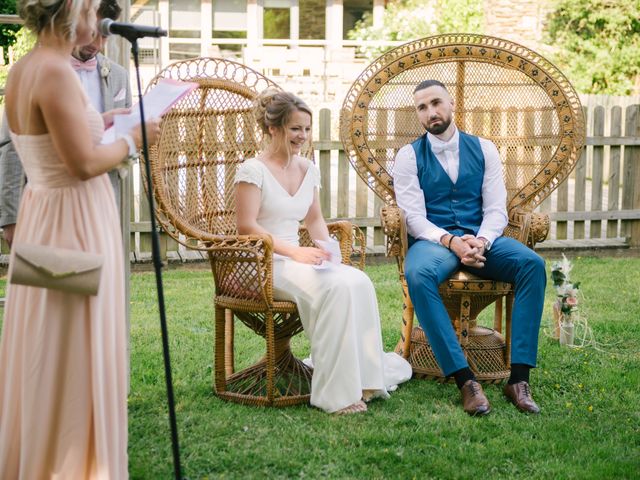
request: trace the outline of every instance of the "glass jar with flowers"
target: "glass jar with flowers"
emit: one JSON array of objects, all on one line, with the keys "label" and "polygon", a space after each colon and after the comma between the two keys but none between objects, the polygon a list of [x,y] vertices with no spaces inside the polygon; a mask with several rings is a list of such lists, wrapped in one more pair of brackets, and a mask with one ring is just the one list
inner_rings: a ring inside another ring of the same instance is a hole
[{"label": "glass jar with flowers", "polygon": [[578,309],[578,295],[580,282],[572,283],[569,276],[572,266],[570,262],[563,253],[561,261],[554,262],[552,265],[551,276],[557,294],[557,298],[553,305],[554,323],[554,337],[559,339],[560,343],[564,345],[574,345],[574,324],[572,316]]}]

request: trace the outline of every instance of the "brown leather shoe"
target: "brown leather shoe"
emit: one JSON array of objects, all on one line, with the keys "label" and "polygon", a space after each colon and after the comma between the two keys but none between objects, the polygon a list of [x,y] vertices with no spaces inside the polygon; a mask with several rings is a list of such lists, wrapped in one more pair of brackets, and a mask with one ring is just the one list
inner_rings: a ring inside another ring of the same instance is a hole
[{"label": "brown leather shoe", "polygon": [[490,405],[486,397],[480,384],[474,380],[467,380],[460,390],[462,395],[463,407],[465,412],[473,416],[479,415],[479,416],[488,414],[491,410]]},{"label": "brown leather shoe", "polygon": [[503,391],[506,397],[521,411],[529,413],[538,414],[540,409],[533,399],[531,393],[530,387],[528,383],[524,381],[513,384],[505,384]]}]

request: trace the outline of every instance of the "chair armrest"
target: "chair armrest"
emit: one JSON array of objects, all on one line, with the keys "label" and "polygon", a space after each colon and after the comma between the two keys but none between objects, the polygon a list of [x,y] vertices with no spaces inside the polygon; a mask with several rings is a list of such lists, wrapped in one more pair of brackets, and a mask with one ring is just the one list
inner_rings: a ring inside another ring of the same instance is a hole
[{"label": "chair armrest", "polygon": [[550,225],[550,220],[547,214],[532,212],[517,209],[509,213],[509,223],[505,229],[504,236],[515,238],[529,247],[533,249],[536,243],[543,241],[548,236]]},{"label": "chair armrest", "polygon": [[206,249],[208,253],[214,278],[217,297],[232,301],[248,302],[254,306],[258,304],[264,308],[270,308],[273,303],[273,245],[272,236],[265,234],[256,234],[254,235],[220,236],[207,242]]},{"label": "chair armrest", "polygon": [[530,229],[529,240],[531,244],[532,249],[537,243],[542,242],[546,239],[549,233],[550,227],[550,220],[549,215],[535,212],[530,212]]},{"label": "chair armrest", "polygon": [[[366,239],[364,234],[360,228],[348,220],[341,220],[328,223],[327,225],[331,237],[335,238],[340,244],[340,248],[342,255],[342,263],[346,265],[354,266],[362,270],[365,264],[365,257]],[[356,254],[359,255],[359,260],[356,265],[352,262],[352,256]]]},{"label": "chair armrest", "polygon": [[403,211],[397,206],[387,206],[382,207],[380,212],[381,222],[387,241],[387,256],[392,256],[404,258],[408,249],[408,240],[405,220]]}]

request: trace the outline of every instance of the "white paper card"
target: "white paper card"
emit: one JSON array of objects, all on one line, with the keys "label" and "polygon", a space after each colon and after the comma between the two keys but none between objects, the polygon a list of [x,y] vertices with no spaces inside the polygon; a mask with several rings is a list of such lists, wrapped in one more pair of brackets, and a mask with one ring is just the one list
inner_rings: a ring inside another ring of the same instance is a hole
[{"label": "white paper card", "polygon": [[[161,79],[155,87],[144,95],[142,100],[146,119],[150,119],[157,118],[164,114],[174,104],[181,98],[192,90],[197,88],[198,84],[191,82],[181,82],[169,79]],[[103,144],[111,143],[126,134],[133,128],[140,123],[140,116],[139,105],[137,104],[131,107],[131,113],[123,115],[115,115],[113,125],[108,129],[104,133],[102,141]]]},{"label": "white paper card", "polygon": [[314,268],[319,269],[324,269],[328,268],[333,264],[341,264],[342,256],[338,242],[334,240],[325,241],[319,240],[313,241],[321,248],[326,251],[330,254],[330,260],[325,260],[319,265],[314,265]]}]

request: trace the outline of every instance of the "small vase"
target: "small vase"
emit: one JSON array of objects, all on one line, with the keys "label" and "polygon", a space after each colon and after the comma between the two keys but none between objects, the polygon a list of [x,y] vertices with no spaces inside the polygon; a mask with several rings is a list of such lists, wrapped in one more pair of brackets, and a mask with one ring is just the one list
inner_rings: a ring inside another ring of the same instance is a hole
[{"label": "small vase", "polygon": [[559,339],[561,345],[567,345],[571,346],[574,345],[574,336],[575,334],[574,329],[574,325],[568,316],[563,315],[562,321],[560,326],[560,330]]}]

